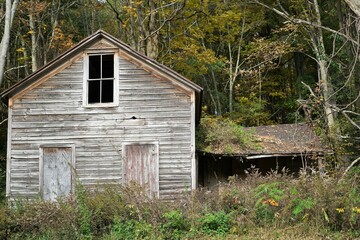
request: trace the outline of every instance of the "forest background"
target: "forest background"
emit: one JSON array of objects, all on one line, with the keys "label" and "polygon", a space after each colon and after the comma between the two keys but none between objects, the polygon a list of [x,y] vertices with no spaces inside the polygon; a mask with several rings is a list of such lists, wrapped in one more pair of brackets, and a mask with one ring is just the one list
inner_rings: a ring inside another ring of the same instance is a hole
[{"label": "forest background", "polygon": [[[136,188],[104,189],[98,192],[88,192],[79,184],[74,197],[54,204],[47,202],[19,202],[15,209],[0,203],[0,239],[212,239],[272,239],[358,239],[360,226],[359,167],[346,168],[347,164],[353,167],[360,159],[360,0],[0,0],[0,92],[16,83],[97,30],[102,29],[128,44],[134,49],[173,69],[203,87],[203,117],[207,118],[206,123],[230,122],[232,127],[307,122],[311,124],[334,154],[325,157],[333,171],[302,175],[297,179],[283,173],[274,172],[262,177],[257,171],[249,173],[246,179],[229,178],[231,182],[218,186],[218,191],[197,191],[184,195],[184,200],[167,203],[148,198]],[[0,102],[0,191],[4,192],[6,161],[7,105]],[[0,201],[4,202],[4,193],[0,193]]]},{"label": "forest background", "polygon": [[[243,0],[49,0],[2,0],[0,4],[0,30],[2,34],[0,49],[0,91],[8,88],[97,30],[102,29],[120,39],[136,50],[175,70],[204,88],[203,103],[203,114],[209,116],[219,116],[230,119],[239,125],[246,126],[304,122],[312,123],[318,134],[322,136],[326,143],[335,150],[335,155],[331,159],[338,163],[347,159],[352,161],[359,158],[360,122],[360,70],[359,66],[360,30],[359,5],[358,1],[328,0]],[[6,149],[7,107],[1,102],[0,117],[0,162],[5,168]]]}]

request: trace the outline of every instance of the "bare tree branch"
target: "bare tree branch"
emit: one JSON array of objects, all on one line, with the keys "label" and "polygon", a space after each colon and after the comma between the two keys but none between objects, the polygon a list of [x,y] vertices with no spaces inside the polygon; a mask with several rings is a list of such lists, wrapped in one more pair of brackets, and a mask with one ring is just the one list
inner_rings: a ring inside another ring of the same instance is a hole
[{"label": "bare tree branch", "polygon": [[309,91],[311,95],[311,96],[316,97],[316,96],[310,86],[305,83],[301,81],[301,82]]},{"label": "bare tree branch", "polygon": [[7,118],[5,119],[0,122],[0,126],[1,125],[9,119]]},{"label": "bare tree branch", "polygon": [[114,5],[112,5],[112,3],[108,0],[106,0],[106,2],[114,13],[115,13],[116,17],[116,19],[120,21],[121,24],[124,24],[123,19],[122,19],[120,14],[117,9],[116,9]]},{"label": "bare tree branch", "polygon": [[349,117],[347,113],[351,113],[356,114],[356,113],[349,111],[341,111],[341,112],[348,121],[354,126],[360,130],[360,126]]},{"label": "bare tree branch", "polygon": [[266,4],[263,3],[258,0],[252,0],[253,2],[258,4],[274,12],[285,19],[286,20],[288,20],[283,23],[287,23],[290,22],[298,24],[302,24],[318,28],[318,29],[322,29],[327,31],[338,35],[351,42],[356,45],[360,45],[360,43],[356,40],[355,40],[348,35],[345,34],[341,32],[325,26],[312,22],[311,21],[297,18],[295,18],[292,16],[291,16],[286,12],[281,11],[275,8],[271,7]]},{"label": "bare tree branch", "polygon": [[[170,17],[163,21],[159,27],[154,31],[152,32],[147,36],[143,39],[139,40],[141,41],[145,41],[149,38],[158,33],[165,25],[166,24],[175,18],[180,11],[184,8],[185,4],[184,2],[179,9],[178,7],[175,11],[174,11]],[[157,11],[161,8],[157,8],[157,9],[154,10]],[[170,7],[173,4],[169,4]],[[146,19],[142,20],[145,21],[145,20]],[[149,14],[151,14],[150,12]]]},{"label": "bare tree branch", "polygon": [[356,159],[347,167],[342,176],[342,178],[345,177],[345,176],[348,172],[354,165],[360,161],[360,157]]}]

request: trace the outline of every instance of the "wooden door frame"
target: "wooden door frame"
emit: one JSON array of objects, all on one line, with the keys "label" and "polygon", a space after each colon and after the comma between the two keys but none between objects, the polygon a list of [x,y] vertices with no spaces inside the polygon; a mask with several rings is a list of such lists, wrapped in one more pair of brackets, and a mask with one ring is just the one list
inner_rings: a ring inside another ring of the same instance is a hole
[{"label": "wooden door frame", "polygon": [[48,144],[40,145],[39,148],[39,194],[43,199],[43,193],[44,167],[44,148],[71,148],[72,153],[71,156],[71,166],[72,164],[71,171],[71,191],[70,189],[71,194],[75,194],[76,178],[75,157],[75,144],[70,143],[72,144]]},{"label": "wooden door frame", "polygon": [[159,187],[160,183],[159,178],[159,154],[160,156],[159,149],[159,142],[157,141],[126,141],[122,143],[122,182],[125,183],[125,173],[124,169],[125,163],[126,150],[126,146],[133,145],[155,145],[156,150],[157,154],[156,159],[156,164],[155,168],[156,170],[155,174],[156,180],[156,184],[157,198],[161,197],[160,196]]}]

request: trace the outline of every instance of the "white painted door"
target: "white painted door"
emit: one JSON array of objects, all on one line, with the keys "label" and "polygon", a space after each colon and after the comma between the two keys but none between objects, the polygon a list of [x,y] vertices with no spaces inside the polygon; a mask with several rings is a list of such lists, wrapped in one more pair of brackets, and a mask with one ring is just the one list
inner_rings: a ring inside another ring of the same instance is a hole
[{"label": "white painted door", "polygon": [[54,200],[59,197],[62,197],[70,195],[72,191],[72,175],[73,153],[73,149],[70,147],[43,147],[42,150],[42,171],[41,188],[41,192],[43,200]]},{"label": "white painted door", "polygon": [[158,196],[159,187],[158,180],[158,148],[156,144],[136,144],[128,144],[124,145],[123,151],[124,163],[124,179],[126,183],[135,182],[139,184],[145,188],[150,196]]}]

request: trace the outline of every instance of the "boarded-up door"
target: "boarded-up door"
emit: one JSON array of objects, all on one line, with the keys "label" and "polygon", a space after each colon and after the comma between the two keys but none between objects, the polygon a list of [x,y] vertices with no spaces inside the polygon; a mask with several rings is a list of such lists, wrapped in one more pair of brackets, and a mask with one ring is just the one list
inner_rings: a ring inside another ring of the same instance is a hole
[{"label": "boarded-up door", "polygon": [[62,197],[70,195],[72,191],[72,180],[73,152],[73,148],[69,147],[42,147],[42,171],[40,187],[41,194],[44,200],[54,200],[59,197]]},{"label": "boarded-up door", "polygon": [[126,183],[135,182],[139,184],[144,187],[147,191],[149,195],[154,196],[158,196],[159,189],[158,178],[158,144],[143,144],[133,143],[131,144],[126,144],[123,146],[124,170],[124,179]]}]

